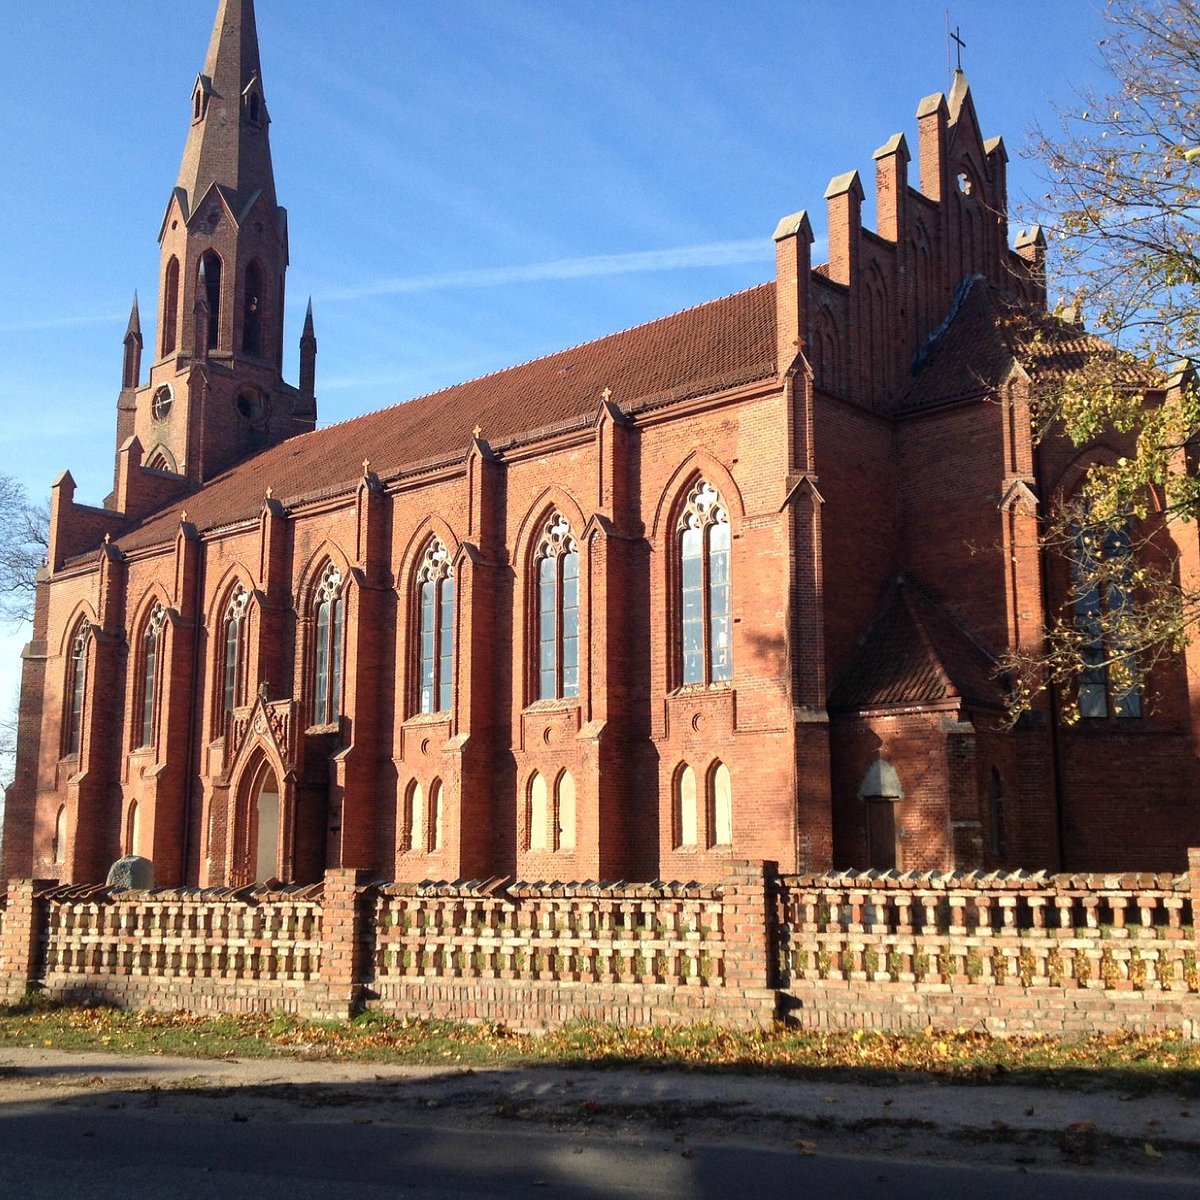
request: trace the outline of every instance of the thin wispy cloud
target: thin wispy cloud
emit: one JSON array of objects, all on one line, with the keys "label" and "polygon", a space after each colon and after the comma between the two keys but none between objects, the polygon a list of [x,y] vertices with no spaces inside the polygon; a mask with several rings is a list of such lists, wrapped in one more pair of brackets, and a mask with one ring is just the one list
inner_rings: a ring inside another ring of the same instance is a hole
[{"label": "thin wispy cloud", "polygon": [[45,331],[103,325],[116,325],[128,319],[128,310],[123,314],[118,313],[70,315],[5,323],[0,323],[0,334],[11,334],[27,332]]},{"label": "thin wispy cloud", "polygon": [[323,294],[322,301],[348,301],[381,296],[452,290],[488,288],[520,284],[736,265],[754,262],[771,262],[774,248],[768,239],[755,238],[638,252],[570,258],[539,263],[484,269],[469,269],[390,278],[339,288]]}]

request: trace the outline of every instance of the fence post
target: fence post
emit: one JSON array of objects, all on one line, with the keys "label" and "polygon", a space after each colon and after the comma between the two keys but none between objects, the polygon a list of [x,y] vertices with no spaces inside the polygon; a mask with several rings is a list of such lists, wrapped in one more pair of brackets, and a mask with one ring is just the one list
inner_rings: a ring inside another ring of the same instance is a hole
[{"label": "fence post", "polygon": [[336,868],[327,871],[324,878],[320,975],[320,997],[315,1015],[330,1019],[345,1020],[352,1016],[361,997],[366,963],[365,915],[367,907],[358,889],[370,878],[370,872],[358,869]]},{"label": "fence post", "polygon": [[1191,915],[1191,923],[1193,927],[1193,940],[1200,944],[1200,848],[1193,847],[1188,849],[1188,876],[1190,887]]},{"label": "fence post", "polygon": [[738,1023],[759,1026],[769,1025],[776,1015],[777,995],[775,990],[777,966],[774,960],[776,936],[773,886],[778,864],[768,861],[746,861],[731,864],[729,873],[723,881],[725,961],[724,978],[729,1016]]},{"label": "fence post", "polygon": [[7,891],[7,900],[0,939],[0,1002],[15,1003],[24,996],[29,984],[37,978],[38,930],[36,891],[50,885],[46,882],[28,879],[10,880]]}]

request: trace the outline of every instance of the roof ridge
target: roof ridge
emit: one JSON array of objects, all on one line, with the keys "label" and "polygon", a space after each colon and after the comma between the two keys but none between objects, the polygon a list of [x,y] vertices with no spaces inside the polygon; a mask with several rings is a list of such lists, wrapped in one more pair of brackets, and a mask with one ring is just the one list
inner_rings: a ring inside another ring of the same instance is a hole
[{"label": "roof ridge", "polygon": [[754,292],[773,285],[775,280],[765,280],[755,285],[703,301],[693,305],[565,347],[462,380],[385,405],[306,432],[288,440],[288,445],[334,429],[341,428],[417,401],[442,395],[455,389],[475,385],[566,354],[577,352],[621,336],[642,330]]}]

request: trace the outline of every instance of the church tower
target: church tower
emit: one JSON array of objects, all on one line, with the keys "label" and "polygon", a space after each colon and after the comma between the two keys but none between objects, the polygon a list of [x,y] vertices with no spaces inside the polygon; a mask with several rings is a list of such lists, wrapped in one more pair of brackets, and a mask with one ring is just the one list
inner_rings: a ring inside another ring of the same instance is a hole
[{"label": "church tower", "polygon": [[[263,85],[253,0],[220,0],[207,58],[190,96],[188,133],[179,174],[160,229],[161,260],[156,341],[149,349],[149,382],[140,384],[141,333],[135,310],[127,336],[117,427],[118,476],[124,447],[136,436],[143,467],[197,487],[251,454],[315,426],[314,364],[306,363],[300,390],[282,378],[285,283],[288,254],[287,214],[277,202],[269,140],[270,118]],[[316,355],[311,326],[306,324],[303,355]]]}]

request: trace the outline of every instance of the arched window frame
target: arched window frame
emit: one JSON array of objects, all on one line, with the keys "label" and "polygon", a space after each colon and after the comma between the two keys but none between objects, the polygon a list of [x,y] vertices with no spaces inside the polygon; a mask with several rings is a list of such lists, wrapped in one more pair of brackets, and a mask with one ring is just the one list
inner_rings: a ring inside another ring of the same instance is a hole
[{"label": "arched window frame", "polygon": [[140,838],[140,817],[138,801],[134,799],[130,803],[125,822],[124,843],[124,853],[128,856],[137,855]]},{"label": "arched window frame", "polygon": [[237,583],[222,611],[221,634],[218,649],[218,721],[223,724],[235,709],[246,703],[249,616],[250,594],[243,584]]},{"label": "arched window frame", "polygon": [[164,273],[162,326],[161,333],[161,357],[166,357],[176,351],[178,335],[180,263],[178,257],[173,255],[169,260]]},{"label": "arched window frame", "polygon": [[51,852],[53,861],[56,865],[65,863],[66,859],[69,821],[66,805],[60,805],[56,814],[54,830],[51,846]]},{"label": "arched window frame", "polygon": [[313,726],[335,725],[340,719],[342,709],[345,627],[345,588],[341,572],[332,561],[325,566],[314,594],[312,614],[313,628],[313,647],[311,673],[311,716]]},{"label": "arched window frame", "polygon": [[684,686],[706,686],[733,680],[731,530],[728,508],[718,490],[703,478],[698,478],[690,490],[677,525],[676,549],[679,572],[676,664],[679,683]]},{"label": "arched window frame", "polygon": [[258,259],[253,259],[246,266],[243,277],[241,320],[242,353],[258,357],[264,357],[263,333],[265,326],[264,292],[265,273]]},{"label": "arched window frame", "polygon": [[167,612],[161,602],[155,602],[146,620],[140,642],[134,712],[134,749],[145,749],[155,745],[160,715]]},{"label": "arched window frame", "polygon": [[71,644],[71,649],[64,692],[63,746],[62,753],[64,757],[78,757],[81,752],[91,632],[90,623],[84,618],[80,623]]},{"label": "arched window frame", "polygon": [[988,811],[991,853],[994,859],[1001,861],[1007,857],[1007,832],[1006,828],[1003,784],[999,769],[993,765],[990,771],[988,785]]},{"label": "arched window frame", "polygon": [[554,849],[561,852],[573,853],[577,844],[577,824],[578,816],[577,789],[574,778],[569,770],[562,770],[555,783],[554,822]]},{"label": "arched window frame", "polygon": [[432,538],[427,545],[416,577],[415,594],[416,618],[414,623],[417,630],[414,711],[425,714],[449,712],[453,707],[456,604],[454,570],[448,551],[440,539]]},{"label": "arched window frame", "polygon": [[546,522],[533,560],[533,645],[535,649],[531,662],[533,695],[539,700],[569,699],[579,696],[580,676],[580,555],[577,541],[566,517],[556,510]]},{"label": "arched window frame", "polygon": [[207,347],[211,350],[218,349],[220,342],[223,275],[223,263],[219,254],[210,247],[200,257],[198,267],[198,286],[204,286],[209,311],[208,316]]},{"label": "arched window frame", "polygon": [[527,819],[526,824],[526,849],[535,853],[546,852],[550,847],[550,800],[548,783],[545,776],[539,771],[535,770],[529,780],[526,793]]},{"label": "arched window frame", "polygon": [[675,772],[672,789],[673,825],[673,840],[676,849],[695,851],[700,846],[700,814],[696,774],[690,764],[684,763]]},{"label": "arched window frame", "polygon": [[404,793],[404,804],[401,837],[401,851],[411,853],[423,853],[427,851],[426,810],[426,799],[424,790],[418,780],[412,780]]},{"label": "arched window frame", "polygon": [[1122,651],[1119,628],[1120,614],[1131,606],[1132,553],[1128,525],[1100,525],[1090,518],[1086,501],[1070,527],[1070,602],[1075,623],[1081,635],[1080,656],[1082,663],[1077,686],[1078,716],[1090,720],[1142,718],[1141,678],[1135,656]]},{"label": "arched window frame", "polygon": [[428,848],[430,853],[439,853],[443,849],[444,841],[445,801],[445,789],[440,779],[436,779],[430,784],[428,805],[429,815],[429,825]]},{"label": "arched window frame", "polygon": [[734,819],[732,777],[728,767],[724,762],[717,760],[708,771],[706,791],[706,805],[710,847],[724,849],[732,847],[734,839]]}]

